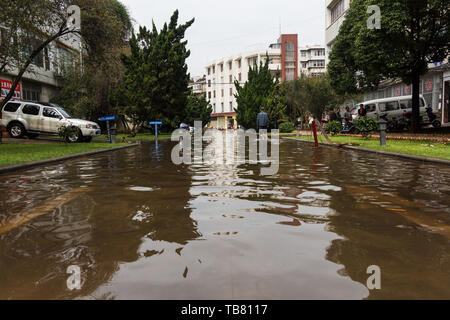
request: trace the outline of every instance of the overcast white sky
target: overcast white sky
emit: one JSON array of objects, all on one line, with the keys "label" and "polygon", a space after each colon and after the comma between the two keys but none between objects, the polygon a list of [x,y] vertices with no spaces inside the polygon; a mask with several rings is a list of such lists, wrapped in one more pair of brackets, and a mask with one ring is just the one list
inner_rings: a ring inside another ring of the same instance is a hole
[{"label": "overcast white sky", "polygon": [[201,0],[121,0],[128,8],[137,25],[151,26],[153,19],[159,29],[169,20],[174,10],[178,9],[180,14],[179,23],[183,23],[195,17],[195,23],[187,30],[186,37],[191,54],[187,62],[191,76],[200,76],[204,74],[206,64],[212,60],[244,52],[267,48],[270,43],[276,42],[279,36],[280,20],[282,33],[297,33],[299,37],[299,46],[319,44],[323,45],[325,41],[325,0]]}]

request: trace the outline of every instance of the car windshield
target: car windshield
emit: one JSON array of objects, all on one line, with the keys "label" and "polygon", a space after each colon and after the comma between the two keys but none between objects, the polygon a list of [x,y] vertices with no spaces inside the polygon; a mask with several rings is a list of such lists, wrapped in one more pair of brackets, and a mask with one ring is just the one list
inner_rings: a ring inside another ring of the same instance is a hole
[{"label": "car windshield", "polygon": [[59,107],[59,106],[55,108],[66,118],[72,118],[72,116],[66,111],[61,107]]}]

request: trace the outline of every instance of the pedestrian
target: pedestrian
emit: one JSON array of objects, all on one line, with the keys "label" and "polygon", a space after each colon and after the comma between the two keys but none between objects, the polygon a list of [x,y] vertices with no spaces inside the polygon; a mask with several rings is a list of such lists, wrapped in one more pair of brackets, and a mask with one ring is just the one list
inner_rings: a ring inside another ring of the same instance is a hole
[{"label": "pedestrian", "polygon": [[360,104],[360,109],[359,107],[358,113],[359,117],[365,117],[367,115],[367,111],[364,106],[364,104]]},{"label": "pedestrian", "polygon": [[333,108],[331,108],[329,112],[329,120],[330,122],[335,121],[337,121],[337,116]]},{"label": "pedestrian", "polygon": [[259,114],[257,116],[257,124],[256,122],[257,130],[259,131],[263,129],[263,130],[267,130],[269,126],[269,119],[267,113],[264,112],[264,107],[261,107],[260,110],[261,110]]},{"label": "pedestrian", "polygon": [[347,131],[349,127],[349,123],[350,124],[352,119],[352,115],[351,115],[349,107],[347,105],[346,110],[344,114],[344,130]]},{"label": "pedestrian", "polygon": [[337,121],[342,124],[342,119],[340,107],[338,107],[336,113]]}]

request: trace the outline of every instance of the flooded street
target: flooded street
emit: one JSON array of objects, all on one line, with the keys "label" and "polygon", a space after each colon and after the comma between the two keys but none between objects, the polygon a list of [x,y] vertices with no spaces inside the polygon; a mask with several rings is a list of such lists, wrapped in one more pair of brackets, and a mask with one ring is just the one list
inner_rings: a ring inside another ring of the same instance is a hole
[{"label": "flooded street", "polygon": [[[174,143],[167,140],[143,143],[137,147],[0,177],[0,299],[319,299],[410,299],[425,298],[450,299],[450,168],[359,152],[322,147],[316,151],[311,144],[285,140],[280,143],[280,161],[278,175],[261,176],[258,164],[230,165],[175,165],[169,160]],[[367,267],[378,265],[381,271],[381,290],[370,290],[366,287]],[[70,291],[67,287],[67,267],[77,265],[81,270],[81,289]]]}]

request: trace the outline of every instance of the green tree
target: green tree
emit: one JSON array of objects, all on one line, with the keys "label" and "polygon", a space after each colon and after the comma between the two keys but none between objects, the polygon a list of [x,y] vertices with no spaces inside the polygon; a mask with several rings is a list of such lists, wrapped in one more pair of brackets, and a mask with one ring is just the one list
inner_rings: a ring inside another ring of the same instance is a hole
[{"label": "green tree", "polygon": [[282,83],[282,93],[286,100],[286,108],[285,112],[290,122],[296,123],[298,118],[304,116],[306,110],[303,102],[302,89],[302,82],[300,78],[290,81],[286,81]]},{"label": "green tree", "polygon": [[32,64],[42,56],[42,52],[54,41],[69,34],[80,33],[79,27],[71,22],[75,21],[70,17],[71,13],[66,12],[70,4],[68,0],[18,0],[16,1],[0,1],[1,36],[0,57],[0,72],[5,72],[17,69],[18,73],[14,78],[13,84],[9,92],[5,98],[0,104],[0,110],[11,99],[17,86],[25,72],[33,72]]},{"label": "green tree", "polygon": [[127,38],[132,29],[131,19],[125,6],[117,0],[100,0],[96,1],[84,0],[75,0],[76,4],[80,6],[82,15],[83,27],[81,32],[84,39],[87,54],[83,59],[83,67],[67,68],[65,73],[64,86],[56,96],[52,98],[52,101],[64,106],[72,113],[77,116],[95,120],[100,116],[114,114],[116,107],[120,102],[119,88],[123,87],[125,69],[120,59],[120,54],[127,44]]},{"label": "green tree", "polygon": [[271,122],[271,127],[278,128],[279,124],[284,121],[288,120],[285,114],[287,107],[286,97],[282,94],[281,85],[282,84],[276,83],[272,91],[267,98],[264,103],[265,109]]},{"label": "green tree", "polygon": [[190,125],[194,125],[194,121],[198,120],[202,121],[202,127],[208,123],[210,119],[210,115],[212,112],[212,107],[203,95],[198,95],[191,93],[188,97],[187,102],[186,113],[184,118],[184,122]]},{"label": "green tree", "polygon": [[[408,84],[412,84],[413,109],[412,120],[412,130],[416,132],[419,128],[419,95],[420,77],[428,72],[428,65],[433,62],[443,61],[450,53],[450,7],[447,0],[404,0],[400,1],[382,0],[354,0],[351,5],[332,50],[330,56],[329,72],[334,86],[339,93],[354,93],[361,89],[371,89],[376,88],[381,80],[398,77]],[[369,5],[378,5],[381,10],[381,29],[368,28],[367,22],[371,14],[367,12]]]},{"label": "green tree", "polygon": [[154,23],[151,31],[145,27],[140,27],[137,35],[133,33],[129,42],[131,50],[130,55],[122,55],[122,60],[125,66],[125,89],[123,93],[127,103],[120,107],[120,111],[129,118],[136,128],[142,127],[148,120],[159,120],[171,128],[176,128],[183,119],[187,104],[189,75],[187,71],[186,60],[191,53],[186,47],[187,41],[183,41],[186,30],[193,24],[194,19],[178,26],[178,10],[176,10],[171,17],[169,24],[165,24],[159,32]]},{"label": "green tree", "polygon": [[268,57],[266,57],[264,65],[261,61],[259,67],[255,62],[254,66],[249,68],[248,80],[242,87],[237,80],[234,82],[236,90],[235,96],[237,103],[237,108],[235,108],[237,115],[237,122],[246,128],[255,128],[257,115],[260,111],[260,108],[267,105],[267,100],[273,92],[275,87],[278,83],[278,77],[275,82],[268,67],[269,61]]},{"label": "green tree", "polygon": [[335,92],[331,86],[330,81],[328,75],[320,75],[322,76],[302,77],[299,80],[301,89],[300,94],[303,105],[305,110],[311,114],[317,119],[321,119],[323,113],[326,109],[328,107],[335,103],[337,98]]}]

